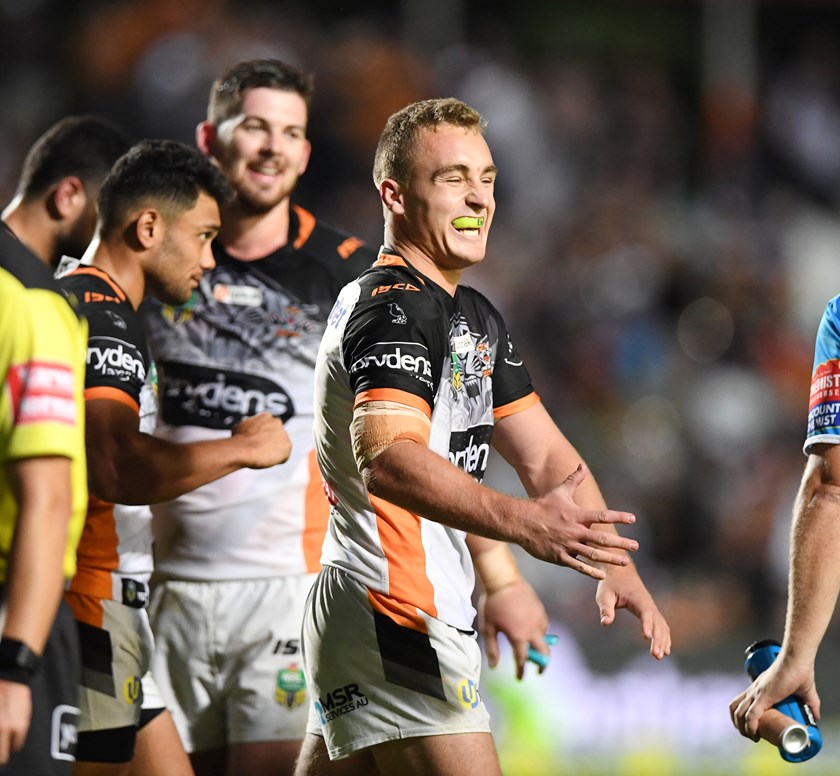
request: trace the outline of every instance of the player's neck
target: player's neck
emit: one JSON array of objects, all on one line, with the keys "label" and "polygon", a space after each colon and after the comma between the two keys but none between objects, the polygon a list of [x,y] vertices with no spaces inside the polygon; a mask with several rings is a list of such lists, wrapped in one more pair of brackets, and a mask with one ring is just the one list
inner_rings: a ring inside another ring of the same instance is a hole
[{"label": "player's neck", "polygon": [[135,253],[124,247],[101,241],[96,235],[83,259],[83,263],[88,263],[108,274],[125,293],[133,309],[137,309],[143,300],[146,288],[145,277],[141,262]]},{"label": "player's neck", "polygon": [[463,269],[443,269],[424,253],[409,243],[403,243],[398,240],[393,240],[392,248],[410,264],[420,272],[445,290],[450,296],[454,296],[463,273]]},{"label": "player's neck", "polygon": [[228,254],[241,261],[251,261],[264,258],[287,244],[289,237],[290,213],[290,201],[286,199],[271,210],[265,213],[246,212],[234,203],[223,211],[221,230],[217,239]]},{"label": "player's neck", "polygon": [[2,219],[20,241],[44,263],[49,266],[56,248],[56,241],[50,229],[33,209],[22,205],[14,202],[2,212]]}]

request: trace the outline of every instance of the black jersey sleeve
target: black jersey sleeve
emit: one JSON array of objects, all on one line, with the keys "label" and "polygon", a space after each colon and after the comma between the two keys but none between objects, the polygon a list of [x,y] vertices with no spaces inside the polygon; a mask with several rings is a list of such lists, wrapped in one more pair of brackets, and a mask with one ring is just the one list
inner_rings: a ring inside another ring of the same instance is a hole
[{"label": "black jersey sleeve", "polygon": [[531,378],[524,364],[523,360],[517,351],[501,316],[497,314],[500,327],[500,335],[493,376],[494,394],[493,409],[498,409],[534,393]]},{"label": "black jersey sleeve", "polygon": [[410,275],[390,273],[384,276],[374,272],[362,278],[360,299],[348,321],[342,344],[343,361],[354,393],[383,389],[407,392],[421,398],[431,409],[440,382],[443,364],[447,356],[448,316],[429,289],[421,285]]},{"label": "black jersey sleeve", "polygon": [[[461,302],[471,320],[483,321],[484,328],[489,336],[477,344],[470,357],[486,364],[492,359],[493,407],[494,411],[509,405],[534,393],[530,375],[513,343],[502,315],[489,300],[479,292],[469,287],[462,287]],[[472,364],[473,371],[480,371],[481,363]]]},{"label": "black jersey sleeve", "polygon": [[[150,363],[144,331],[139,317],[127,302],[108,298],[111,292],[108,286],[87,276],[70,274],[58,280],[64,294],[79,300],[79,311],[88,321],[88,340],[85,385],[86,394],[93,389],[112,389],[126,395],[139,407],[140,395]],[[106,392],[99,391],[96,396],[107,396]]]},{"label": "black jersey sleeve", "polygon": [[126,316],[123,309],[110,309],[106,306],[101,305],[88,313],[89,331],[85,385],[86,390],[93,388],[112,388],[124,392],[139,405],[141,392],[148,368],[143,332],[135,315]]}]

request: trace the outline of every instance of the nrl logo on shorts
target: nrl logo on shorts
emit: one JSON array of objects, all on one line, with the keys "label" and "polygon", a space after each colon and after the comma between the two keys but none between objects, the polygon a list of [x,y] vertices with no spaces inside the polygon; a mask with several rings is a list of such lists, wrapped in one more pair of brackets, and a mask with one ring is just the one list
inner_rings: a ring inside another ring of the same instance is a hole
[{"label": "nrl logo on shorts", "polygon": [[282,669],[278,672],[275,693],[275,698],[278,703],[284,705],[290,709],[294,708],[304,703],[306,699],[306,686],[304,674],[302,670],[297,668],[296,664],[291,664],[288,668]]}]

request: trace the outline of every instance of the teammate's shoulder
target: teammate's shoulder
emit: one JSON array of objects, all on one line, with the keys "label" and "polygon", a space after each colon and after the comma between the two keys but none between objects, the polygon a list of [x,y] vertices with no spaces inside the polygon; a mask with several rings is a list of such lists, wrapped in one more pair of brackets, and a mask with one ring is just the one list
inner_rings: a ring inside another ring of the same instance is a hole
[{"label": "teammate's shoulder", "polygon": [[826,304],[825,310],[825,314],[831,315],[835,318],[840,318],[840,293],[830,299]]},{"label": "teammate's shoulder", "polygon": [[96,267],[88,265],[79,265],[70,272],[59,277],[58,281],[63,291],[69,296],[74,296],[80,306],[94,306],[104,304],[126,305],[130,307],[130,303],[125,293],[120,287],[107,273]]},{"label": "teammate's shoulder", "polygon": [[298,230],[293,243],[298,250],[304,250],[321,258],[346,260],[351,259],[355,262],[366,262],[369,266],[376,258],[376,250],[359,237],[322,221],[309,211],[298,205],[291,206],[298,221]]}]

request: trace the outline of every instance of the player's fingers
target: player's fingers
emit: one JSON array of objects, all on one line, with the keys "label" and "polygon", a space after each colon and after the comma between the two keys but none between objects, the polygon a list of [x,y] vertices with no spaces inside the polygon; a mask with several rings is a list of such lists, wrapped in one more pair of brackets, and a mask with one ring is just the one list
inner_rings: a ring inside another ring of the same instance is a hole
[{"label": "player's fingers", "polygon": [[664,618],[660,616],[654,618],[654,622],[652,628],[651,651],[651,655],[657,659],[661,659],[670,654],[671,648],[671,639],[670,628]]},{"label": "player's fingers", "polygon": [[573,542],[568,544],[568,551],[573,553],[580,559],[590,563],[608,563],[612,565],[623,566],[629,565],[630,561],[626,555],[614,553],[608,549],[593,547],[587,544]]},{"label": "player's fingers", "polygon": [[599,510],[586,510],[581,521],[585,523],[612,524],[620,523],[625,524],[632,524],[636,522],[636,516],[632,513],[622,511],[605,509]]},{"label": "player's fingers", "polygon": [[0,730],[0,765],[4,765],[8,762],[10,754],[10,732],[7,728],[3,730]]},{"label": "player's fingers", "polygon": [[587,473],[587,469],[583,463],[580,463],[577,467],[566,479],[563,484],[569,490],[569,495],[573,495],[576,489],[585,478]]},{"label": "player's fingers", "polygon": [[606,575],[604,571],[588,564],[567,552],[563,551],[559,555],[559,563],[594,579],[601,580],[605,579]]},{"label": "player's fingers", "polygon": [[498,664],[499,658],[499,650],[497,633],[498,633],[496,629],[489,626],[485,626],[484,636],[485,638],[485,647],[489,666],[493,668]]},{"label": "player's fingers", "polygon": [[518,680],[522,679],[524,675],[525,666],[528,659],[529,645],[527,641],[518,641],[512,643],[516,665],[516,675]]},{"label": "player's fingers", "polygon": [[744,716],[743,732],[745,736],[755,741],[759,740],[758,728],[760,719],[766,709],[766,705],[757,697],[749,705]]},{"label": "player's fingers", "polygon": [[610,600],[602,602],[599,606],[599,613],[600,623],[605,626],[609,625],[614,621],[615,615],[615,600],[612,596]]},{"label": "player's fingers", "polygon": [[592,549],[619,549],[627,551],[636,551],[639,546],[638,541],[629,537],[625,537],[611,531],[600,530],[596,529],[587,529],[582,535],[580,541]]},{"label": "player's fingers", "polygon": [[12,731],[10,743],[10,752],[16,752],[23,748],[27,736],[28,728],[16,728]]},{"label": "player's fingers", "polygon": [[729,704],[730,718],[733,724],[737,729],[738,723],[736,715],[736,711],[747,691],[743,691],[736,696],[731,700]]}]

